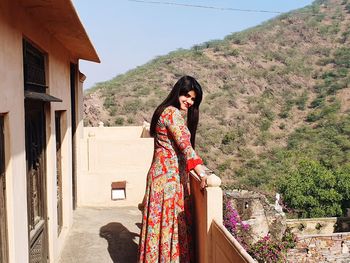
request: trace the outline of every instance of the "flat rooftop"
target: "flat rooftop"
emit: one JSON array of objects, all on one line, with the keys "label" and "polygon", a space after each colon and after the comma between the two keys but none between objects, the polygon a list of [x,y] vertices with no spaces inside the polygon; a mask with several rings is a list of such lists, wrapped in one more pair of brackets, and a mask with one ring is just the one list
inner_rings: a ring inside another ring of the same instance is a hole
[{"label": "flat rooftop", "polygon": [[68,236],[63,249],[59,263],[107,263],[112,262],[135,263],[137,260],[137,255],[141,222],[141,212],[135,207],[99,208],[81,207],[74,210],[74,219],[73,226]]}]

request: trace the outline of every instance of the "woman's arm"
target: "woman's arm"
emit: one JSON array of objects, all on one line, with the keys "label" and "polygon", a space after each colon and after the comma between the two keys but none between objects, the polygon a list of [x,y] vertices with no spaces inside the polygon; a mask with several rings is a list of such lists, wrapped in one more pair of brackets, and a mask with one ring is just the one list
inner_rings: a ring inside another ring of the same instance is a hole
[{"label": "woman's arm", "polygon": [[197,155],[192,146],[190,140],[190,133],[185,123],[184,119],[181,115],[180,111],[175,108],[169,108],[169,114],[166,114],[165,119],[165,123],[169,132],[177,145],[181,152],[185,155],[187,163],[187,171],[194,170],[201,178],[201,188],[204,188],[206,185],[206,176],[204,168],[202,159]]}]

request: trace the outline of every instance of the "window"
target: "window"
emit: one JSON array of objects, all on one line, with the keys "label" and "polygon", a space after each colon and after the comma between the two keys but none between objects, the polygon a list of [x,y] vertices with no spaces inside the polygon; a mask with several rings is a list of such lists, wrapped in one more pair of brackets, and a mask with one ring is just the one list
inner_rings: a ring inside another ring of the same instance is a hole
[{"label": "window", "polygon": [[45,55],[27,41],[25,39],[23,43],[24,51],[24,89],[27,90],[45,93],[46,89],[45,61]]}]

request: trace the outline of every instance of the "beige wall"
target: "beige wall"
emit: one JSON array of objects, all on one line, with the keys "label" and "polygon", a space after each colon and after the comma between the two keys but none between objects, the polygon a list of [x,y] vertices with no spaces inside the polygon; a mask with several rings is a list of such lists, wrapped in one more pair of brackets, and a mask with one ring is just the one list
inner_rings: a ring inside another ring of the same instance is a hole
[{"label": "beige wall", "polygon": [[[143,127],[96,127],[84,128],[84,137],[81,142],[80,155],[82,157],[78,174],[78,206],[137,206],[142,200],[145,190],[146,176],[152,160],[153,152],[153,138],[140,138]],[[126,181],[126,200],[111,200],[111,183],[117,181]]]},{"label": "beige wall", "polygon": [[[6,113],[6,169],[7,191],[7,214],[8,222],[9,254],[10,262],[28,262],[28,241],[26,187],[25,134],[24,119],[23,57],[22,44],[23,36],[48,54],[48,93],[62,99],[63,103],[52,103],[47,106],[46,116],[47,128],[47,147],[46,151],[47,163],[47,206],[50,262],[54,262],[58,257],[65,238],[72,223],[71,149],[70,90],[70,62],[78,63],[63,46],[48,32],[19,6],[16,1],[5,0],[0,2],[0,75],[1,79],[0,86],[0,113]],[[54,112],[57,110],[65,111],[62,126],[66,128],[63,133],[62,156],[64,215],[64,225],[61,235],[57,238],[56,191],[56,174],[55,131]]]}]

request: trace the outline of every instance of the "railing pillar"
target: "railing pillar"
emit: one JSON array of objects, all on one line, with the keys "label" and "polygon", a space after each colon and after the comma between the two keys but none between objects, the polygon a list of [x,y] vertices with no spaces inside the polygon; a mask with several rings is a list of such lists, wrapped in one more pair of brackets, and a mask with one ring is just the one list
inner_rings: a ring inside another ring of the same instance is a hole
[{"label": "railing pillar", "polygon": [[222,222],[223,218],[223,196],[221,186],[221,179],[214,174],[209,174],[207,181],[207,187],[203,190],[200,189],[200,180],[194,172],[191,175],[191,192],[193,204],[195,233],[195,250],[196,262],[201,263],[213,263],[212,243],[211,230],[211,225],[214,219],[218,222]]},{"label": "railing pillar", "polygon": [[207,187],[205,190],[205,198],[207,209],[207,252],[208,250],[207,257],[207,262],[209,263],[214,262],[213,255],[213,242],[211,226],[214,219],[218,222],[223,223],[223,193],[221,187],[221,179],[217,176],[215,174],[211,174],[207,180]]}]

